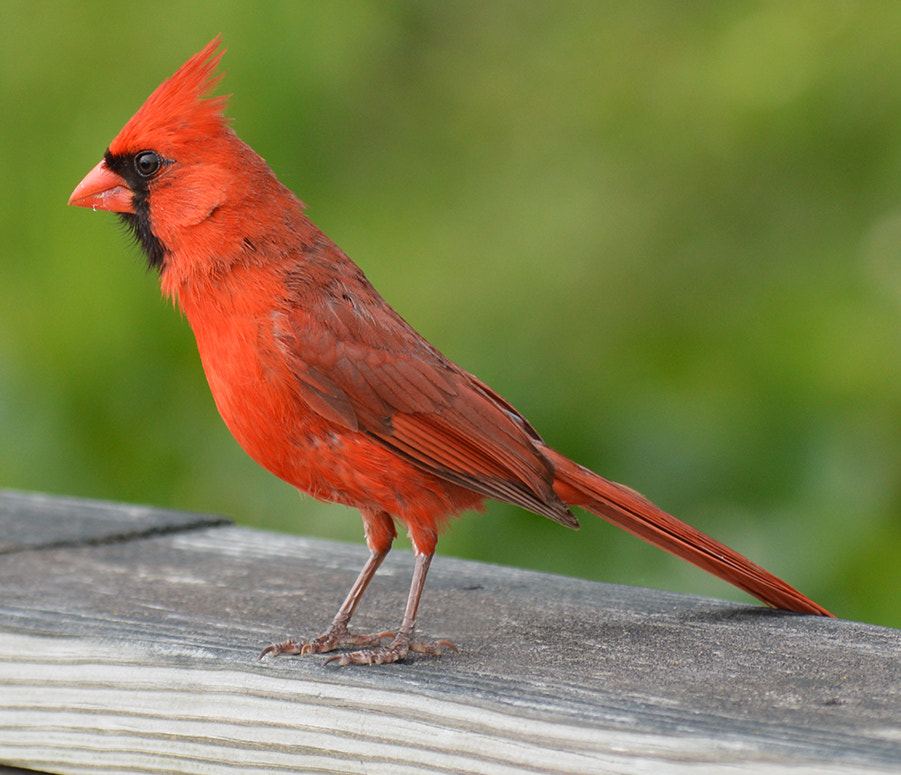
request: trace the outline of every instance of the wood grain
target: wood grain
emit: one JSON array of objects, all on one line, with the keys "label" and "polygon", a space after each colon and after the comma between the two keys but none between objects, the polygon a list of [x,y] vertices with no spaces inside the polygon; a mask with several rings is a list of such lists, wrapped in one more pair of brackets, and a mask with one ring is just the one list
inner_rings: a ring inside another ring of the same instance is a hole
[{"label": "wood grain", "polygon": [[[591,582],[437,557],[426,592],[421,626],[424,637],[452,637],[462,653],[376,668],[327,668],[322,657],[256,660],[262,646],[287,636],[312,636],[323,630],[366,555],[364,548],[250,530],[198,515],[0,492],[0,529],[17,540],[0,559],[0,763],[55,773],[280,773],[703,773],[707,772],[840,773],[901,772],[901,631],[851,622],[799,616],[714,600]],[[397,626],[412,565],[410,554],[390,556],[358,613],[360,629]],[[76,531],[62,524],[71,510],[85,523]],[[89,513],[102,512],[93,526]]]}]

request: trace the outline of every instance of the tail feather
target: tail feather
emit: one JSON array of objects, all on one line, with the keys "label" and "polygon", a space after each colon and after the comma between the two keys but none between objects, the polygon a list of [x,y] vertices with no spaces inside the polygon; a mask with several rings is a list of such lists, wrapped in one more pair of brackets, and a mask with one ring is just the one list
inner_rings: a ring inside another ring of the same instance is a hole
[{"label": "tail feather", "polygon": [[831,613],[806,597],[788,584],[726,546],[665,512],[630,488],[608,480],[575,463],[549,447],[545,453],[556,467],[554,487],[556,493],[566,504],[582,507],[652,544],[681,558],[745,591],[768,605],[789,611],[832,617]]}]

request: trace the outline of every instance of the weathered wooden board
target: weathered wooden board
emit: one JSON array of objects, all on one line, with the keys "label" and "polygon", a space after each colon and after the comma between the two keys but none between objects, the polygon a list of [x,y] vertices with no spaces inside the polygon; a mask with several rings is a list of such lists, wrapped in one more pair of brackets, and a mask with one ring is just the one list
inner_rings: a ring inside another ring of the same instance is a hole
[{"label": "weathered wooden board", "polygon": [[[365,548],[249,530],[208,517],[0,492],[0,532],[16,547],[0,557],[0,763],[56,773],[182,772],[485,773],[702,773],[707,772],[838,773],[901,772],[901,631],[850,622],[799,616],[702,598],[590,582],[439,557],[434,561],[421,612],[421,635],[454,639],[462,653],[380,667],[325,667],[323,657],[256,659],[262,646],[290,635],[313,636],[325,627],[366,556]],[[399,620],[413,562],[408,552],[388,558],[354,621],[359,629],[392,628]],[[80,515],[80,529],[58,525],[71,513]],[[46,533],[44,542],[18,522],[24,520]]]},{"label": "weathered wooden board", "polygon": [[196,528],[230,524],[231,520],[213,515],[165,510],[147,506],[111,503],[0,490],[0,554],[33,549],[109,543],[118,540],[128,540]]}]

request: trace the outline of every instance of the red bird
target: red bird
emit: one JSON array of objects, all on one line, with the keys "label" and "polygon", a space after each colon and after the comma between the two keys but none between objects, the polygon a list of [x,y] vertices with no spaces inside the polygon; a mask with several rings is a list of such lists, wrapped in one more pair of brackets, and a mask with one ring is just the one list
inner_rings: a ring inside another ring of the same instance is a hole
[{"label": "red bird", "polygon": [[[261,655],[321,653],[348,646],[365,648],[332,658],[340,664],[380,664],[401,660],[410,650],[437,655],[451,643],[413,641],[417,609],[439,533],[451,516],[480,507],[487,497],[517,505],[575,529],[579,525],[569,506],[581,507],[719,577],[776,608],[830,617],[829,612],[731,549],[665,513],[633,490],[605,479],[548,447],[528,422],[499,394],[443,356],[384,302],[360,269],[304,215],[304,204],[279,181],[261,157],[239,139],[223,116],[225,97],[207,97],[222,76],[214,73],[222,55],[217,37],[157,88],[111,143],[103,158],[75,188],[68,204],[115,212],[131,228],[149,263],[159,274],[162,292],[176,302],[190,322],[215,403],[228,428],[251,457],[281,479],[321,500],[346,504],[360,510],[371,555],[327,631],[309,642],[290,641],[269,646]],[[397,633],[351,634],[347,626],[364,592],[396,536],[397,521],[407,527],[415,552],[415,570],[402,622]]]}]

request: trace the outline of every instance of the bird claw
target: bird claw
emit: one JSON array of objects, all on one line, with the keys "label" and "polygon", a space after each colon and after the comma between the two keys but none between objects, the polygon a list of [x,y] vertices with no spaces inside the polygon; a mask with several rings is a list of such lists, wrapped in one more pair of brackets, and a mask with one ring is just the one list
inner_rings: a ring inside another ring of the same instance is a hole
[{"label": "bird claw", "polygon": [[383,648],[350,652],[333,656],[326,660],[325,664],[334,664],[338,666],[355,665],[378,665],[394,663],[403,660],[409,652],[428,654],[441,657],[444,649],[450,649],[459,654],[456,646],[451,642],[446,640],[423,642],[416,641],[406,642],[396,638],[392,643]]},{"label": "bird claw", "polygon": [[383,638],[395,638],[395,633],[388,631],[379,633],[357,634],[350,633],[345,626],[331,628],[324,634],[308,642],[300,642],[292,639],[281,643],[274,643],[264,649],[257,659],[261,659],[266,656],[295,655],[304,656],[310,654],[326,653],[344,647],[350,646],[354,647],[365,646],[379,647]]},{"label": "bird claw", "polygon": [[411,642],[408,649],[417,653],[432,654],[430,655],[441,656],[445,648],[452,650],[455,653],[459,654],[459,650],[451,641],[445,640],[421,642]]},{"label": "bird claw", "polygon": [[295,640],[288,640],[283,642],[271,644],[262,650],[258,656],[258,660],[262,660],[266,656],[293,655],[302,654],[304,645]]}]

